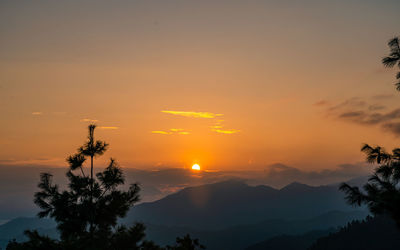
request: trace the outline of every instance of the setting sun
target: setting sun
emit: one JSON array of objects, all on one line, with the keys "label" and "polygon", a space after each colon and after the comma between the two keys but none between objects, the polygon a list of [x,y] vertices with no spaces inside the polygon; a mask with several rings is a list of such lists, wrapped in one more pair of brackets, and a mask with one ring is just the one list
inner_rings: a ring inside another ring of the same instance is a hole
[{"label": "setting sun", "polygon": [[201,169],[199,165],[198,164],[194,164],[192,167],[192,170],[200,170]]}]

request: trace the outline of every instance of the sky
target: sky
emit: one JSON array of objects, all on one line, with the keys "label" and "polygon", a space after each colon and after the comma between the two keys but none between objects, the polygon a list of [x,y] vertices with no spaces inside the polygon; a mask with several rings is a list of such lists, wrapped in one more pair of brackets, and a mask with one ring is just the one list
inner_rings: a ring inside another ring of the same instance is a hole
[{"label": "sky", "polygon": [[394,87],[396,70],[382,67],[381,60],[388,52],[387,41],[398,34],[400,1],[390,0],[361,0],[205,1],[0,1],[0,164],[66,166],[65,159],[85,141],[87,124],[94,123],[98,125],[96,136],[110,143],[110,148],[99,164],[112,155],[124,167],[152,170],[171,167],[188,168],[196,162],[207,171],[232,170],[259,170],[279,162],[305,171],[341,168],[341,164],[358,164],[365,159],[360,150],[362,143],[378,144],[390,149],[398,144],[400,132],[400,94]]}]

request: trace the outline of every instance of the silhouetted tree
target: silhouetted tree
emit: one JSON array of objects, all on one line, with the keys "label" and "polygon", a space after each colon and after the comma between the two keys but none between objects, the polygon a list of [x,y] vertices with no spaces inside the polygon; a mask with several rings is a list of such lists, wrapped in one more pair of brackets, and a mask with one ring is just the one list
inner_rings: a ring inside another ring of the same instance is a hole
[{"label": "silhouetted tree", "polygon": [[376,215],[383,214],[389,214],[396,222],[400,227],[400,191],[399,187],[400,177],[400,148],[393,149],[392,153],[387,153],[382,147],[372,147],[366,144],[362,147],[362,151],[366,153],[368,162],[380,164],[374,171],[374,174],[370,177],[368,181],[364,186],[364,191],[360,190],[359,187],[349,185],[344,182],[339,189],[345,192],[347,202],[351,204],[361,206],[362,204],[366,204],[371,212]]},{"label": "silhouetted tree", "polygon": [[[25,249],[108,249],[159,249],[158,246],[144,240],[145,227],[141,224],[136,224],[129,228],[117,225],[118,218],[124,217],[129,209],[139,200],[139,185],[131,184],[127,191],[118,189],[125,181],[122,170],[113,158],[105,170],[93,175],[93,161],[95,157],[101,155],[106,151],[108,144],[102,141],[96,141],[94,137],[95,125],[89,125],[88,139],[83,146],[79,148],[77,154],[68,157],[69,169],[66,175],[69,181],[68,189],[61,191],[58,186],[52,182],[52,174],[42,172],[38,186],[41,190],[36,193],[34,201],[40,208],[39,217],[52,217],[57,223],[57,228],[60,233],[60,242],[40,235],[36,232],[26,231],[29,241],[24,243],[10,242],[9,249],[18,249],[18,247],[27,247]],[[86,158],[90,158],[90,174],[85,174],[84,165]]]},{"label": "silhouetted tree", "polygon": [[[400,228],[400,189],[399,185],[400,179],[400,148],[393,149],[391,153],[386,152],[381,146],[372,147],[366,143],[361,149],[366,155],[366,162],[378,164],[378,166],[374,171],[373,175],[369,178],[368,182],[363,186],[364,190],[360,190],[360,188],[355,186],[351,186],[345,183],[340,186],[340,190],[345,191],[347,203],[360,206],[364,204],[368,206],[370,211],[375,215],[384,214],[389,214],[396,222]],[[382,63],[387,67],[393,67],[397,65],[400,69],[400,52],[399,37],[395,37],[388,42],[388,46],[390,47],[390,54],[382,59]],[[399,80],[396,84],[397,91],[400,91],[400,73],[399,71],[395,77]]]},{"label": "silhouetted tree", "polygon": [[[382,59],[382,63],[387,67],[389,67],[391,68],[397,65],[400,69],[400,50],[399,37],[393,37],[388,43],[388,45],[390,49],[390,54]],[[396,75],[396,79],[398,80],[395,85],[397,90],[400,91],[400,70]]]},{"label": "silhouetted tree", "polygon": [[204,246],[200,244],[198,239],[192,239],[189,234],[188,234],[181,238],[177,237],[176,240],[176,244],[173,246],[167,246],[166,249],[169,250],[192,250],[205,249],[205,247]]}]

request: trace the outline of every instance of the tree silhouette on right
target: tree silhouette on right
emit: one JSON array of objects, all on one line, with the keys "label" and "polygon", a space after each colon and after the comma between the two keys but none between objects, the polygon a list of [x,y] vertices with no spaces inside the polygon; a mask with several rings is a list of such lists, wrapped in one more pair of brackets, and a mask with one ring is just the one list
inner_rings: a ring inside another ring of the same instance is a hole
[{"label": "tree silhouette on right", "polygon": [[[385,67],[387,67],[391,68],[396,66],[396,64],[400,70],[400,46],[399,37],[393,37],[388,43],[388,45],[390,49],[390,54],[382,59],[382,62]],[[396,73],[396,77],[397,81],[395,85],[397,90],[400,91],[400,71]]]},{"label": "tree silhouette on right", "polygon": [[[379,146],[371,146],[365,143],[360,150],[365,153],[367,162],[378,165],[371,177],[369,178],[367,183],[363,186],[364,190],[360,190],[360,188],[355,186],[351,186],[345,183],[341,184],[339,189],[346,194],[346,199],[349,204],[361,206],[362,205],[367,205],[370,211],[375,215],[390,215],[400,228],[400,148],[393,149],[391,153],[386,152],[385,149]],[[397,65],[400,69],[400,50],[399,37],[395,37],[389,41],[388,45],[390,48],[390,54],[382,59],[383,65],[387,67],[393,67]],[[395,77],[399,80],[396,84],[396,89],[400,92],[400,73],[399,71]]]},{"label": "tree silhouette on right", "polygon": [[351,186],[345,183],[341,184],[340,189],[345,192],[347,202],[354,205],[359,205],[366,204],[374,215],[389,214],[396,222],[400,228],[400,191],[399,187],[400,177],[400,148],[396,148],[392,150],[392,153],[389,153],[379,146],[373,147],[365,143],[361,150],[367,155],[367,162],[379,164],[379,166],[375,169],[373,174],[364,186],[364,191],[360,190],[360,188],[355,186]]}]

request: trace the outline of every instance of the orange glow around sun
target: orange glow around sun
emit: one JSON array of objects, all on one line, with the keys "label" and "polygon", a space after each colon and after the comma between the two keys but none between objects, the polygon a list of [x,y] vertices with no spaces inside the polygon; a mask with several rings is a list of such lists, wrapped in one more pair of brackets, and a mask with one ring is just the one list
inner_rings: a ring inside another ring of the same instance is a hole
[{"label": "orange glow around sun", "polygon": [[197,170],[197,171],[201,170],[200,165],[199,164],[195,164],[192,166],[192,170]]}]

